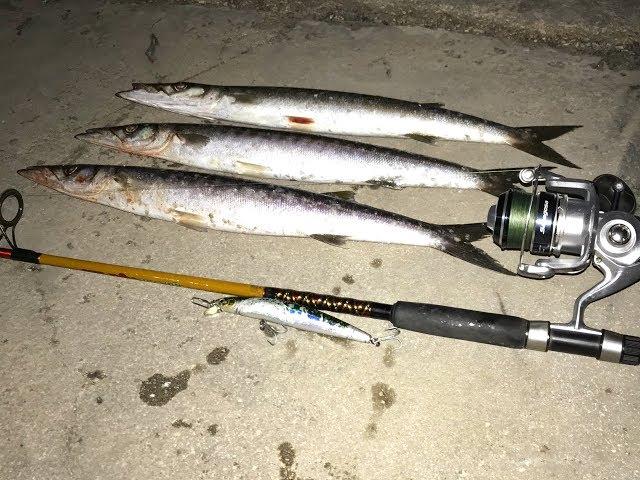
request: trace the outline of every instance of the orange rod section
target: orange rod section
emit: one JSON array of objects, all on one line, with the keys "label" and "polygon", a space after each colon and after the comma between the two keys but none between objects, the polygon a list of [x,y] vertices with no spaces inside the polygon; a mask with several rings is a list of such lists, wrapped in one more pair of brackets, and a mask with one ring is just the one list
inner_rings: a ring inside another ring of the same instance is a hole
[{"label": "orange rod section", "polygon": [[45,254],[40,254],[39,259],[39,264],[84,271],[143,281],[224,294],[246,297],[262,297],[264,293],[264,287],[254,285],[208,278],[192,276],[112,264],[103,263]]}]

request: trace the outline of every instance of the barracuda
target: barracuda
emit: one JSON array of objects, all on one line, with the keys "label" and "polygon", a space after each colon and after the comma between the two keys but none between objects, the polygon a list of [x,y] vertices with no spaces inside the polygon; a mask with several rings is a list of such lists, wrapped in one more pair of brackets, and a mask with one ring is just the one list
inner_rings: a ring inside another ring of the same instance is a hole
[{"label": "barracuda", "polygon": [[394,188],[413,187],[440,187],[462,189],[478,189],[498,196],[518,183],[520,169],[512,169],[479,171],[432,157],[340,139],[298,133],[229,126],[189,124],[132,124],[121,126],[89,129],[75,137],[91,143],[138,155],[144,155],[209,170],[256,177],[320,183],[370,185]]},{"label": "barracuda", "polygon": [[543,143],[573,130],[578,126],[547,126],[511,127],[467,114],[445,109],[442,104],[418,103],[397,99],[353,93],[286,87],[220,86],[179,82],[150,84],[134,83],[132,89],[116,93],[122,98],[142,104],[209,120],[219,120],[278,129],[289,129],[307,132],[341,135],[391,137],[404,137],[431,143],[436,139],[508,145],[548,161],[567,166],[577,166]]},{"label": "barracuda", "polygon": [[169,221],[198,230],[212,229],[247,234],[302,237],[309,237],[335,245],[340,245],[349,240],[432,247],[476,265],[507,274],[512,274],[486,253],[468,243],[487,236],[489,232],[484,223],[460,225],[435,225],[379,209],[326,195],[252,181],[201,173],[138,167],[89,165],[38,166],[20,170],[19,174],[40,184],[74,197],[109,206],[142,216]]}]

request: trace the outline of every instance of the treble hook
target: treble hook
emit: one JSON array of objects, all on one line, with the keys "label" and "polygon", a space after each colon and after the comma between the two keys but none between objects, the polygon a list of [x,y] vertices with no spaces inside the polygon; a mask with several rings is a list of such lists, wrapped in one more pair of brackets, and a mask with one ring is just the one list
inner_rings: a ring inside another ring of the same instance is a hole
[{"label": "treble hook", "polygon": [[196,305],[200,306],[204,308],[210,308],[212,305],[213,301],[211,301],[198,297],[194,296],[193,298],[192,296],[192,303]]},{"label": "treble hook", "polygon": [[[24,207],[24,204],[22,196],[16,189],[7,189],[0,196],[0,242],[4,238],[12,249],[18,249],[15,233],[15,228],[22,216]],[[2,214],[2,208],[5,201],[10,198],[15,198],[18,204],[18,209],[14,217],[8,221]],[[9,236],[9,230],[11,230],[11,236]]]},{"label": "treble hook", "polygon": [[384,330],[384,332],[390,332],[386,335],[377,337],[372,337],[371,342],[374,346],[380,346],[381,342],[390,341],[394,340],[401,344],[401,340],[396,337],[400,336],[401,330],[394,326]]},{"label": "treble hook", "polygon": [[261,320],[259,324],[260,331],[261,329],[267,337],[267,342],[273,346],[276,344],[279,335],[285,334],[288,330],[287,326],[281,325],[281,329],[276,328],[275,325],[264,320]]}]

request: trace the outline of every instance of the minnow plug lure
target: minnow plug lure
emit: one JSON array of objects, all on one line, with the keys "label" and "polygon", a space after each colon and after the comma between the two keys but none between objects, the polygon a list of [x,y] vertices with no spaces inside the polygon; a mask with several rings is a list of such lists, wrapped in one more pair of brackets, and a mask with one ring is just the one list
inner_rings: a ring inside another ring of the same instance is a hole
[{"label": "minnow plug lure", "polygon": [[[210,301],[194,297],[192,301],[197,305],[205,307],[205,316],[215,316],[223,312],[232,313],[251,318],[261,320],[261,329],[266,330],[273,336],[284,333],[288,327],[320,334],[379,346],[381,342],[395,339],[401,331],[395,327],[389,328],[387,336],[375,337],[364,331],[328,314],[296,304],[283,302],[279,300],[267,298],[254,298],[226,297],[218,300]],[[274,327],[273,324],[283,326],[284,330]]]}]

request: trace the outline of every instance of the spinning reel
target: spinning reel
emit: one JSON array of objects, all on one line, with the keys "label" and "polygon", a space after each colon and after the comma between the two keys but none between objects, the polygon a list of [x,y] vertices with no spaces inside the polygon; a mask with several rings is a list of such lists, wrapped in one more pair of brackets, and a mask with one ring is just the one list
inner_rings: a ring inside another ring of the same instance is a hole
[{"label": "spinning reel", "polygon": [[[500,195],[497,204],[490,208],[487,220],[488,227],[492,230],[494,242],[503,249],[520,249],[518,275],[536,279],[546,279],[558,274],[576,274],[582,272],[591,264],[605,275],[601,281],[578,297],[575,303],[571,321],[565,324],[552,324],[548,322],[531,321],[527,333],[526,348],[537,350],[553,350],[591,356],[607,361],[634,364],[640,363],[640,339],[605,330],[595,330],[584,324],[584,311],[589,304],[627,288],[640,280],[640,219],[634,215],[636,200],[629,187],[618,177],[611,175],[601,175],[592,182],[567,178],[544,170],[521,170],[520,178],[523,183],[533,185],[532,193],[510,190]],[[524,261],[525,253],[543,257],[529,264]],[[539,190],[540,184],[544,184],[545,190]]]}]

